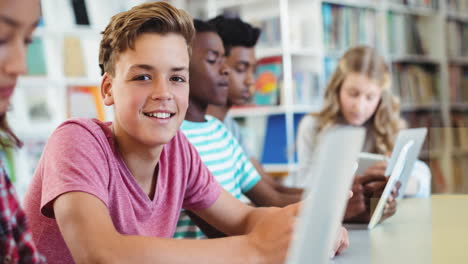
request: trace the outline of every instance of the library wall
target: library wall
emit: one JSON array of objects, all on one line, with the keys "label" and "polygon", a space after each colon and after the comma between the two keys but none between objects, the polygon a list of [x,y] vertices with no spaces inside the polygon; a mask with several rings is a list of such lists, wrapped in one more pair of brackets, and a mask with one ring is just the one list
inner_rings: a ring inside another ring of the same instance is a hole
[{"label": "library wall", "polygon": [[[468,192],[468,176],[465,169],[468,159],[468,1],[459,0],[248,0],[174,0],[169,2],[186,10],[195,17],[206,19],[222,13],[239,16],[262,29],[256,52],[258,59],[256,89],[251,106],[233,109],[230,113],[244,125],[244,132],[259,160],[274,170],[286,170],[293,174],[295,169],[295,129],[302,114],[320,110],[327,81],[345,50],[359,44],[365,44],[376,48],[386,59],[392,71],[393,91],[400,98],[403,116],[411,127],[429,127],[429,134],[420,157],[431,167],[433,192]],[[1,155],[15,179],[20,194],[25,191],[48,137],[56,127],[67,118],[76,116],[113,120],[112,108],[104,107],[99,96],[100,72],[98,65],[98,47],[102,31],[112,15],[146,1],[141,0],[42,0],[43,16],[27,55],[28,75],[21,78],[13,99],[9,122],[26,145],[18,152],[6,151]],[[275,151],[264,148],[275,146]]]}]

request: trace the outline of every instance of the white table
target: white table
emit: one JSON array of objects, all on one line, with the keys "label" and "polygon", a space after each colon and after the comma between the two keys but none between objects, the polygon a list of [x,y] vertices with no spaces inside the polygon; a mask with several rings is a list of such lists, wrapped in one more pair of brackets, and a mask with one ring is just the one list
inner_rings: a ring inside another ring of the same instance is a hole
[{"label": "white table", "polygon": [[399,203],[396,215],[369,231],[365,226],[348,226],[351,246],[341,255],[337,257],[331,262],[337,264],[366,264],[370,263],[387,264],[401,264],[405,263],[418,264],[452,264],[468,263],[468,196],[454,195],[436,195],[428,199],[404,199]]}]

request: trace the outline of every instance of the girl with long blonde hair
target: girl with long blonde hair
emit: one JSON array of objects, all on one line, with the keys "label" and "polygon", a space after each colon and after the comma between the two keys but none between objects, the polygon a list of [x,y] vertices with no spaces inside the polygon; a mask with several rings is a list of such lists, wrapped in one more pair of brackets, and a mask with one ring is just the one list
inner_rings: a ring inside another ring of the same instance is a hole
[{"label": "girl with long blonde hair", "polygon": [[[367,46],[357,46],[348,50],[340,59],[337,67],[333,73],[326,88],[323,109],[318,112],[308,114],[301,121],[298,129],[297,144],[299,167],[299,177],[304,178],[308,170],[313,166],[312,161],[313,154],[323,132],[331,128],[339,126],[361,126],[366,128],[366,139],[362,151],[385,155],[389,155],[393,148],[397,134],[402,129],[406,127],[406,122],[400,117],[400,106],[399,99],[391,93],[391,77],[389,69],[383,57],[379,55],[375,49]],[[368,169],[364,176],[370,177],[356,177],[353,187],[356,196],[350,200],[348,207],[354,202],[362,209],[364,201],[362,193],[366,186],[380,186],[372,189],[378,194],[385,185],[386,181],[380,181],[376,184],[377,179],[368,178],[376,175],[383,176],[387,163],[380,163]],[[417,184],[412,194],[422,193],[427,194],[429,190],[419,187],[430,186],[428,182],[421,184],[419,180],[410,179],[410,183]],[[391,209],[396,209],[396,204],[391,198],[388,204],[388,212],[389,216],[395,212]],[[356,219],[356,214],[349,207],[345,215],[345,221],[348,214],[348,219]],[[357,222],[366,222],[369,215],[363,213]]]},{"label": "girl with long blonde hair", "polygon": [[389,70],[383,58],[372,48],[365,46],[358,46],[347,51],[341,59],[328,84],[325,94],[324,107],[320,112],[310,114],[311,118],[315,119],[315,129],[313,140],[317,141],[320,134],[326,129],[339,124],[348,125],[363,126],[367,128],[367,139],[363,151],[381,154],[388,154],[393,148],[394,141],[399,130],[405,127],[405,122],[400,116],[400,106],[398,98],[391,93],[391,79]]}]

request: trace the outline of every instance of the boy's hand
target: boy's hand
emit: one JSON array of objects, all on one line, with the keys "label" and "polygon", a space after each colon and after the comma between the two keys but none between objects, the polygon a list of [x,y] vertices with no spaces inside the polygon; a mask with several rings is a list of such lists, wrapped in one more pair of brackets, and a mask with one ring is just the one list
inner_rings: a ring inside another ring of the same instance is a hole
[{"label": "boy's hand", "polygon": [[254,249],[263,261],[261,263],[284,263],[293,232],[299,208],[302,203],[296,203],[283,208],[271,208],[271,210],[263,216],[261,220],[257,223],[252,231],[247,235],[249,243]]},{"label": "boy's hand", "polygon": [[347,248],[349,247],[349,239],[347,230],[342,226],[341,226],[339,230],[338,234],[334,243],[334,245],[331,254],[331,258],[341,253]]}]

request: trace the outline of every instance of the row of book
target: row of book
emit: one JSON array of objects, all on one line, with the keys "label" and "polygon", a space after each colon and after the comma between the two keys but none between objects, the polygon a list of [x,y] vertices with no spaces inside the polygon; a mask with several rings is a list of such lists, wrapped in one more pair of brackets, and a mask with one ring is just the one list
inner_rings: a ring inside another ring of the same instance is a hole
[{"label": "row of book", "polygon": [[251,24],[261,29],[261,33],[258,40],[257,45],[261,47],[279,47],[281,44],[280,17],[274,17],[266,19],[255,21],[249,21]]},{"label": "row of book", "polygon": [[454,191],[458,193],[468,193],[468,178],[466,173],[468,169],[468,117],[467,113],[453,111],[451,114],[451,122],[453,137],[453,146],[454,152],[452,155],[452,170],[455,189]]},{"label": "row of book", "polygon": [[293,74],[293,91],[294,89],[293,103],[299,105],[312,105],[318,102],[323,100],[324,94],[324,90],[320,88],[319,75],[317,72],[305,70],[301,71],[295,71]]},{"label": "row of book", "polygon": [[447,1],[446,6],[447,4],[447,10],[451,12],[467,13],[468,11],[468,1],[464,0],[445,0]]},{"label": "row of book", "polygon": [[391,3],[400,4],[405,5],[411,7],[418,7],[433,8],[437,8],[438,6],[438,1],[436,0],[390,0]]},{"label": "row of book", "polygon": [[99,30],[103,30],[112,16],[118,13],[129,9],[134,6],[148,1],[142,0],[71,0],[42,0],[41,2],[44,19],[44,26],[50,29],[71,29],[77,26],[88,26]]},{"label": "row of book", "polygon": [[389,50],[392,55],[404,55],[408,54],[415,55],[420,55],[427,54],[429,51],[428,47],[430,39],[423,33],[426,29],[422,17],[412,15],[389,12],[387,15],[388,39]]},{"label": "row of book", "polygon": [[428,133],[425,141],[421,151],[422,155],[420,156],[427,156],[433,151],[439,151],[444,148],[445,141],[444,130],[444,126],[441,111],[436,111],[423,110],[419,111],[415,111],[407,112],[402,113],[404,119],[407,121],[408,127],[413,128],[424,127],[428,128]]},{"label": "row of book", "polygon": [[323,28],[324,36],[324,45],[328,50],[335,51],[333,50],[341,51],[358,44],[366,44],[372,46],[378,46],[378,38],[379,26],[378,24],[375,10],[360,8],[348,7],[332,4],[324,3],[322,6]]},{"label": "row of book", "polygon": [[[95,86],[68,86],[65,93],[60,93],[61,88],[50,85],[32,85],[30,86],[19,86],[16,94],[13,100],[13,108],[12,117],[14,117],[16,125],[21,124],[19,127],[24,128],[40,125],[46,125],[59,122],[68,117],[76,117],[97,118],[101,120],[105,120],[105,115],[104,106],[101,97],[99,87]],[[66,116],[58,114],[62,111],[60,103],[65,101],[66,112]]]},{"label": "row of book", "polygon": [[468,56],[468,23],[454,20],[447,20],[446,25],[447,48],[448,56],[451,58],[456,58],[462,56]]},{"label": "row of book", "polygon": [[[278,105],[282,103],[285,91],[282,91],[283,82],[282,63],[282,58],[279,56],[261,58],[257,63],[256,74],[255,92],[253,98],[253,103],[257,105]],[[293,103],[301,105],[310,105],[323,97],[323,93],[319,83],[319,74],[311,69],[295,69],[293,72],[293,82],[292,86],[293,92]]]},{"label": "row of book", "polygon": [[454,193],[460,193],[464,194],[468,193],[468,177],[466,172],[468,171],[468,155],[464,155],[462,156],[457,156],[452,158],[452,166],[453,172],[452,170],[454,185]]},{"label": "row of book", "polygon": [[[100,70],[98,64],[99,40],[92,38],[87,39],[76,36],[66,36],[58,40],[45,40],[41,37],[34,37],[33,41],[28,48],[27,55],[27,61],[28,71],[27,75],[32,76],[47,76],[52,70],[61,71],[57,74],[50,74],[55,76],[76,77],[86,77],[90,79],[94,79],[99,80],[100,74]],[[58,67],[52,63],[53,58],[57,58],[62,67]],[[47,64],[51,64],[50,70]]]},{"label": "row of book", "polygon": [[454,110],[451,114],[451,123],[453,135],[453,145],[455,149],[467,149],[468,151],[468,116],[466,113],[460,112],[454,112]]},{"label": "row of book", "polygon": [[424,142],[419,159],[422,160],[428,164],[430,168],[432,176],[432,192],[438,193],[439,192],[445,192],[447,187],[446,181],[441,163],[441,155],[434,155],[434,154],[441,151],[444,147],[445,143],[445,131],[442,118],[442,115],[440,111],[434,111],[423,110],[419,111],[414,111],[402,113],[404,119],[407,121],[408,127],[413,128],[424,127],[428,128],[428,133]]},{"label": "row of book", "polygon": [[399,96],[403,105],[425,105],[439,102],[439,90],[438,85],[440,77],[437,68],[432,65],[404,64],[393,64],[392,68],[393,74],[393,90],[396,95]]},{"label": "row of book", "polygon": [[468,102],[468,67],[465,67],[457,65],[449,65],[449,80],[450,98],[451,102],[456,103],[463,103]]}]

